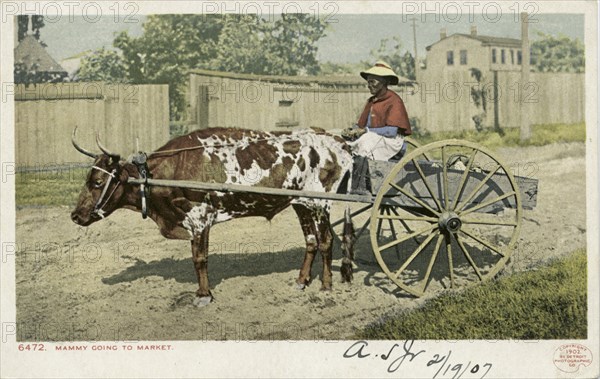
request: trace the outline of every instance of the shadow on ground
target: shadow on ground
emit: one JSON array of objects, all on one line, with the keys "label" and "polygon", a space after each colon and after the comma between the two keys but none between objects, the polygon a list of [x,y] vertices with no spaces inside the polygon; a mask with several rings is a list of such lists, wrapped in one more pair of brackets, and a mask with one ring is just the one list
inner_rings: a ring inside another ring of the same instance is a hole
[{"label": "shadow on ground", "polygon": [[[294,271],[299,271],[304,257],[304,248],[293,248],[280,252],[259,253],[253,252],[249,253],[215,254],[209,255],[209,276],[212,288],[226,279],[242,276],[249,276],[249,277]],[[112,285],[125,282],[131,282],[135,280],[152,276],[157,276],[167,279],[173,279],[181,283],[198,283],[191,258],[185,259],[164,258],[160,260],[147,262],[136,258],[134,263],[119,273],[102,279],[103,284]],[[313,264],[312,279],[320,278],[322,271],[322,260],[318,253]],[[381,269],[376,265],[363,265],[358,262],[358,270],[364,270],[377,272]],[[339,246],[334,246],[333,259],[340,259],[342,255]],[[334,275],[339,275],[339,265],[333,264]]]}]

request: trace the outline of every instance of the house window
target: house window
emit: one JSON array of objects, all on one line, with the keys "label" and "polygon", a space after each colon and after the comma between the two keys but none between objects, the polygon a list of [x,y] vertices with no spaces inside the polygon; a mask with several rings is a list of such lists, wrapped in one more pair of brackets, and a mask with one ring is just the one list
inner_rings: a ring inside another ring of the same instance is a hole
[{"label": "house window", "polygon": [[278,119],[275,125],[277,127],[294,127],[299,125],[297,114],[297,107],[294,106],[294,100],[282,99],[284,100],[279,100],[278,115]]},{"label": "house window", "polygon": [[514,59],[514,50],[511,49],[510,51],[511,59],[511,64],[513,64],[513,66],[515,62]]},{"label": "house window", "polygon": [[497,53],[496,49],[492,49],[492,63],[497,63]]},{"label": "house window", "polygon": [[460,64],[462,65],[466,65],[467,63],[467,50],[460,50]]},{"label": "house window", "polygon": [[517,64],[520,65],[522,64],[522,54],[520,50],[518,50],[517,53]]},{"label": "house window", "polygon": [[453,51],[448,51],[447,54],[447,65],[453,65],[454,63],[454,58]]},{"label": "house window", "polygon": [[505,49],[501,49],[501,63],[504,64],[506,63],[506,58]]}]

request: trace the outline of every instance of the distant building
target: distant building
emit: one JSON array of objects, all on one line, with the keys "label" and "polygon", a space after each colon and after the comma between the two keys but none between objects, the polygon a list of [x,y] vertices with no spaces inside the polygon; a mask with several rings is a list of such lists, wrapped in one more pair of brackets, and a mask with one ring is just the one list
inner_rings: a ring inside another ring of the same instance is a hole
[{"label": "distant building", "polygon": [[521,40],[519,39],[478,35],[476,26],[472,26],[470,34],[455,34],[447,36],[445,28],[440,31],[440,40],[426,47],[426,70],[428,75],[437,71],[450,70],[467,70],[471,68],[476,68],[483,72],[496,71],[520,71],[522,58],[521,47]]},{"label": "distant building", "polygon": [[51,57],[41,44],[31,33],[31,18],[30,21],[30,29],[28,33],[20,42],[15,49],[14,53],[15,71],[15,83],[31,83],[54,82],[60,82],[69,75],[66,70]]},{"label": "distant building", "polygon": [[476,129],[514,125],[514,120],[505,120],[512,110],[503,103],[508,99],[507,93],[515,85],[514,77],[519,77],[522,63],[521,39],[478,35],[476,26],[472,26],[469,34],[460,33],[447,35],[445,28],[440,31],[440,40],[426,47],[426,67],[420,71],[418,79],[421,97],[421,102],[425,104],[426,111],[422,113],[423,117],[420,121],[429,129],[434,131]]},{"label": "distant building", "polygon": [[82,52],[81,52],[67,58],[61,60],[60,65],[67,71],[69,78],[74,81],[78,81],[78,73],[81,66],[81,60],[87,57],[94,52],[91,50],[87,50]]}]

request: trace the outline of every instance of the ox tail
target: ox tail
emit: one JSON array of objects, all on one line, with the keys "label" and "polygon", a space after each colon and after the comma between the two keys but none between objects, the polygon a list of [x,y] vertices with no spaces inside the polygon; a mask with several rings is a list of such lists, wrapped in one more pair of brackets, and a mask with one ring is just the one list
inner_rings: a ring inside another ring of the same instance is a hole
[{"label": "ox tail", "polygon": [[341,246],[343,255],[342,262],[340,271],[342,278],[342,283],[346,282],[350,283],[353,278],[353,270],[352,263],[354,259],[354,253],[353,249],[354,239],[354,227],[351,219],[349,206],[345,210],[342,242]]}]

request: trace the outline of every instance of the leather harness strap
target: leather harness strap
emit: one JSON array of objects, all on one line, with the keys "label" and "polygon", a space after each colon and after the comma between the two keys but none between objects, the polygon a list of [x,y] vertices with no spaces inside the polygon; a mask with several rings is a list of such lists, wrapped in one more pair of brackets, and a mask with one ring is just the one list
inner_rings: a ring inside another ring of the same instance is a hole
[{"label": "leather harness strap", "polygon": [[102,192],[95,205],[93,212],[97,214],[102,218],[104,218],[104,213],[103,207],[107,204],[109,199],[111,198],[118,186],[119,186],[120,182],[116,182],[118,183],[110,194],[105,200],[103,205],[101,205],[102,201],[103,201],[109,187],[112,179],[116,179],[115,173],[117,172],[114,168],[111,173],[100,167],[96,166],[92,166],[93,169],[96,169],[109,175],[109,179],[107,180],[105,184]]},{"label": "leather harness strap", "polygon": [[137,167],[140,178],[144,180],[144,183],[140,184],[140,190],[142,209],[142,215],[143,219],[146,219],[148,214],[147,211],[148,198],[148,194],[146,190],[146,186],[148,185],[148,178],[151,177],[147,163],[147,154],[140,151],[132,156],[132,163]]}]

